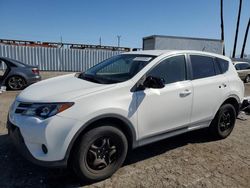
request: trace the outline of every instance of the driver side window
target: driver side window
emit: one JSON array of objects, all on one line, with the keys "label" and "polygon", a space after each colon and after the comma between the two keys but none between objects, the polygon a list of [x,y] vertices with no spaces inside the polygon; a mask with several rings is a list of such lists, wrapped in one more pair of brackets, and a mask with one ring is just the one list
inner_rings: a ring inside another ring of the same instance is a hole
[{"label": "driver side window", "polygon": [[165,80],[165,84],[169,84],[172,83],[186,80],[186,64],[185,57],[184,55],[181,55],[177,56],[171,57],[163,61],[151,70],[147,76],[151,76],[155,77],[162,78]]}]

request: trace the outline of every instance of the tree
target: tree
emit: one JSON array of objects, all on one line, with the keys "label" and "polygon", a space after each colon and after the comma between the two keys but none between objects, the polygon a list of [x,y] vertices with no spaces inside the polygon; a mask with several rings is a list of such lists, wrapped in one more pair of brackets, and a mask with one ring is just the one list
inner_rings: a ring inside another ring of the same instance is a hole
[{"label": "tree", "polygon": [[242,4],[242,0],[240,0],[239,8],[238,15],[237,23],[236,27],[236,31],[234,44],[233,53],[232,57],[235,58],[236,47],[237,45],[238,32],[240,20],[241,10]]},{"label": "tree", "polygon": [[245,47],[247,39],[249,29],[250,25],[250,19],[249,17],[248,23],[246,28],[245,37],[244,35],[244,40],[242,48],[241,55],[240,57],[243,58],[244,54]]},{"label": "tree", "polygon": [[220,10],[221,24],[221,40],[222,40],[224,44],[223,45],[223,55],[225,55],[225,50],[224,35],[224,28],[223,13],[223,0],[221,0],[220,3]]}]

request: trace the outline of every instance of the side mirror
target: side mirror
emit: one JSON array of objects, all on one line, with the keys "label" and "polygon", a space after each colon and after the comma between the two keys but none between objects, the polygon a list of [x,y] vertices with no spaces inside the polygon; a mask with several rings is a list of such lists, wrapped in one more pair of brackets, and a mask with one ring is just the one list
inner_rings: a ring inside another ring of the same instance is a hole
[{"label": "side mirror", "polygon": [[158,88],[158,89],[166,87],[165,86],[165,80],[162,78],[155,77],[151,76],[148,76],[145,80],[143,84],[144,87],[147,88]]}]

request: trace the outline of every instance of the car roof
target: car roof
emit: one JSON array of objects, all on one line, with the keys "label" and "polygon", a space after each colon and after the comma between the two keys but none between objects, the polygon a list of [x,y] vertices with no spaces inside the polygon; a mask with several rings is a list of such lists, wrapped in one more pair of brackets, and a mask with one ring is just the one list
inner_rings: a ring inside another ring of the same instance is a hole
[{"label": "car roof", "polygon": [[246,64],[250,65],[250,63],[245,61],[233,61],[234,66],[235,65],[240,64]]},{"label": "car roof", "polygon": [[21,67],[19,66],[24,67],[31,67],[31,65],[26,64],[18,60],[13,59],[6,57],[0,57],[0,59],[5,60],[15,65],[16,66]]},{"label": "car roof", "polygon": [[163,54],[171,52],[170,50],[140,50],[142,51],[137,51],[127,52],[123,54],[131,54],[142,55],[146,55],[159,56]]},{"label": "car roof", "polygon": [[246,63],[250,63],[250,59],[240,58],[231,58],[233,62],[234,62],[237,63],[235,62]]},{"label": "car roof", "polygon": [[228,60],[230,61],[231,59],[225,56],[219,54],[207,52],[202,51],[190,50],[141,50],[143,51],[139,51],[127,52],[123,54],[131,54],[146,55],[159,56],[164,54],[165,55],[179,53],[187,53],[205,55],[212,56]]}]

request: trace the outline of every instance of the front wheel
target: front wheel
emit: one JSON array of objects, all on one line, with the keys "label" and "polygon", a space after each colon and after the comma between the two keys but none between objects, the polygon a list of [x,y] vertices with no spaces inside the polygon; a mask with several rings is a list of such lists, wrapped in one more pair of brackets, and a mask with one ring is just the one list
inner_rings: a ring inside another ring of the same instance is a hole
[{"label": "front wheel", "polygon": [[73,168],[78,176],[82,179],[90,182],[97,181],[104,179],[111,176],[123,163],[126,157],[128,146],[127,140],[125,136],[122,131],[112,126],[102,126],[93,129],[88,132],[82,136],[80,143],[74,155]]},{"label": "front wheel", "polygon": [[234,127],[236,119],[236,112],[234,107],[230,104],[225,104],[221,106],[215,117],[211,123],[210,127],[209,127],[212,134],[218,138],[223,139],[229,136],[231,133]]}]

